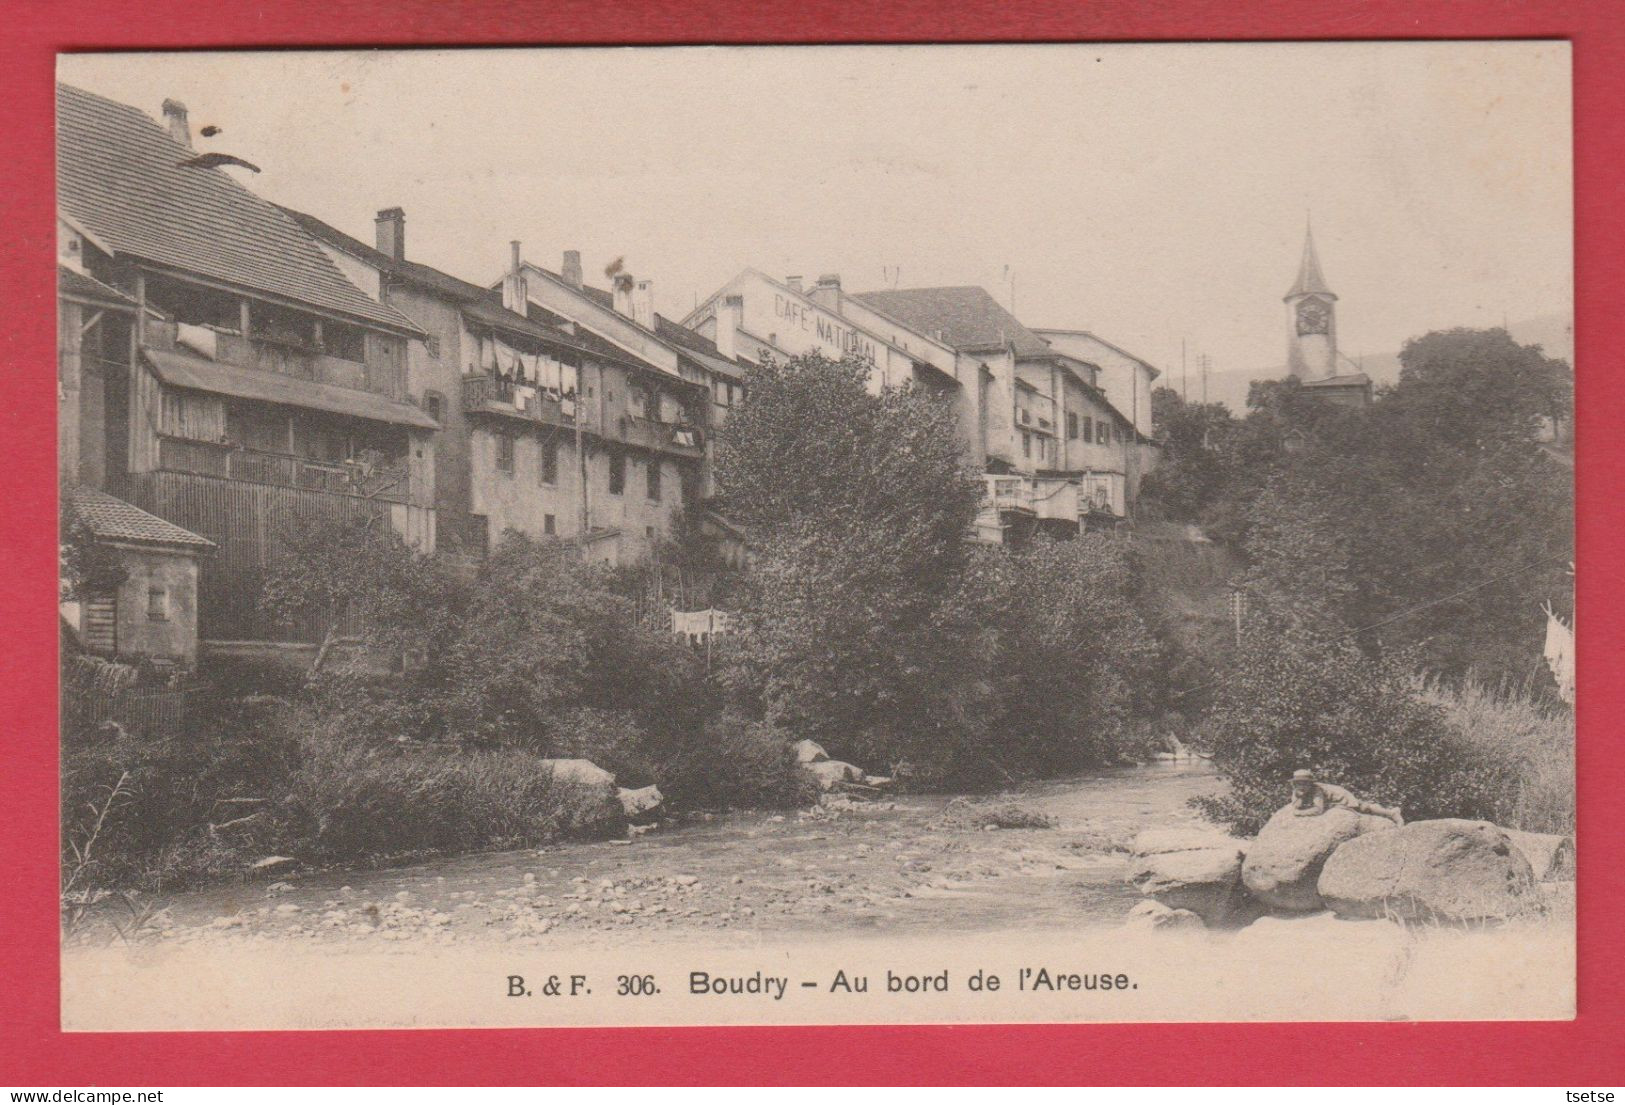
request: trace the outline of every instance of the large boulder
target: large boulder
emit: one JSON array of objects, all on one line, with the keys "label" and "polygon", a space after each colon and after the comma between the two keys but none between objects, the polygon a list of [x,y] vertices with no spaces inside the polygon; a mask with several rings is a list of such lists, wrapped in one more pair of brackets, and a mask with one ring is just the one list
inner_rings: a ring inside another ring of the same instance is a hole
[{"label": "large boulder", "polygon": [[561,795],[562,822],[570,828],[595,828],[621,821],[625,816],[613,774],[585,759],[577,758],[542,759],[541,764],[550,774]]},{"label": "large boulder", "polygon": [[1396,827],[1389,820],[1335,807],[1317,815],[1300,815],[1290,805],[1274,813],[1248,848],[1241,879],[1247,891],[1260,903],[1273,909],[1295,912],[1310,912],[1326,908],[1316,887],[1322,866],[1340,845],[1364,834]]},{"label": "large boulder", "polygon": [[1538,881],[1568,881],[1575,879],[1575,855],[1573,838],[1567,835],[1534,833],[1508,829],[1503,829],[1506,834],[1518,850],[1530,863]]},{"label": "large boulder", "polygon": [[1539,907],[1538,883],[1531,865],[1504,831],[1489,822],[1458,819],[1415,821],[1391,832],[1370,834],[1345,843],[1334,852],[1319,875],[1318,893],[1339,916],[1357,918],[1392,917],[1400,920],[1464,922],[1501,919]]},{"label": "large boulder", "polygon": [[619,788],[618,795],[624,815],[630,819],[657,809],[663,802],[663,796],[657,785],[651,785],[641,788]]},{"label": "large boulder", "polygon": [[1188,910],[1171,908],[1155,900],[1145,900],[1138,903],[1131,909],[1124,922],[1123,928],[1134,931],[1205,931],[1205,925],[1198,913]]},{"label": "large boulder", "polygon": [[803,739],[795,742],[792,746],[796,755],[797,762],[801,764],[810,764],[830,760],[828,753],[821,745],[810,739]]},{"label": "large boulder", "polygon": [[1131,848],[1128,877],[1139,892],[1172,910],[1184,910],[1196,913],[1209,927],[1237,923],[1247,906],[1240,880],[1245,844],[1216,831],[1199,830],[1149,830],[1137,836]]}]

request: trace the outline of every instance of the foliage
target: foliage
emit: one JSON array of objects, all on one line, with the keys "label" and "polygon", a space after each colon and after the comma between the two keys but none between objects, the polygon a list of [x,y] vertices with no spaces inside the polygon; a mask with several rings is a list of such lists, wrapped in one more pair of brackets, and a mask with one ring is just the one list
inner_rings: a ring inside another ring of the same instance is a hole
[{"label": "foliage", "polygon": [[1481,817],[1491,812],[1486,762],[1472,750],[1451,744],[1443,711],[1416,695],[1409,667],[1396,658],[1373,659],[1342,638],[1285,630],[1251,638],[1220,686],[1211,720],[1214,764],[1231,784],[1228,795],[1199,802],[1208,814],[1240,833],[1254,833],[1287,799],[1287,782],[1294,770],[1306,767],[1367,799],[1403,808],[1406,818]]},{"label": "foliage", "polygon": [[938,622],[942,638],[968,641],[962,660],[975,675],[975,698],[964,707],[976,720],[975,728],[960,726],[977,743],[963,750],[964,763],[952,765],[961,772],[993,766],[1008,777],[1053,773],[1118,760],[1130,717],[1147,712],[1159,657],[1151,632],[1135,607],[1136,578],[1127,542],[1109,535],[1091,534],[1067,541],[1039,540],[1021,550],[977,549]]},{"label": "foliage", "polygon": [[1367,651],[1413,649],[1422,668],[1459,678],[1471,667],[1493,681],[1524,678],[1536,667],[1543,598],[1567,613],[1571,588],[1566,572],[1573,555],[1572,470],[1540,448],[1541,425],[1572,418],[1572,373],[1568,366],[1493,329],[1434,332],[1406,344],[1399,383],[1381,391],[1368,409],[1347,409],[1322,400],[1291,379],[1253,384],[1247,417],[1227,422],[1168,393],[1158,401],[1169,444],[1164,467],[1147,480],[1147,492],[1161,497],[1177,517],[1200,522],[1211,535],[1240,549],[1252,564],[1245,581],[1254,601],[1310,626],[1384,627],[1359,639]]},{"label": "foliage", "polygon": [[948,405],[912,387],[872,394],[865,385],[872,366],[866,359],[808,356],[769,362],[751,374],[749,401],[732,415],[717,438],[717,477],[728,510],[754,532],[758,553],[741,598],[737,635],[723,656],[727,681],[738,699],[758,706],[770,723],[824,743],[833,753],[886,764],[938,747],[956,725],[951,702],[954,647],[940,639],[935,615],[965,556],[965,537],[979,501],[979,488],[963,467],[955,414]]},{"label": "foliage", "polygon": [[379,516],[354,516],[342,520],[296,525],[284,533],[260,596],[261,609],[287,627],[324,627],[330,635],[342,622],[361,634],[367,646],[382,653],[429,652],[442,647],[457,625],[466,590],[456,575],[441,563],[414,550]]},{"label": "foliage", "polygon": [[693,739],[667,746],[655,767],[655,776],[668,803],[683,808],[781,808],[808,804],[816,799],[817,783],[797,763],[789,733],[730,710],[710,720]]},{"label": "foliage", "polygon": [[564,834],[592,831],[619,812],[612,796],[554,776],[540,756],[513,749],[481,750],[408,751],[377,746],[327,723],[316,725],[304,742],[303,761],[293,780],[292,800],[307,824],[304,852],[313,857],[347,858],[532,845]]},{"label": "foliage", "polygon": [[510,530],[491,553],[464,609],[454,636],[441,654],[430,658],[425,677],[446,690],[448,731],[457,738],[478,743],[534,742],[546,731],[551,717],[560,710],[577,707],[629,711],[652,724],[681,727],[693,724],[703,712],[706,695],[700,661],[662,628],[641,624],[629,599],[614,587],[613,570],[584,560],[570,547],[558,542],[538,542]]},{"label": "foliage", "polygon": [[1492,775],[1485,781],[1490,801],[1485,815],[1502,826],[1537,832],[1570,834],[1575,828],[1575,736],[1573,711],[1518,686],[1489,687],[1475,677],[1453,683],[1431,678],[1420,685],[1423,700],[1442,709],[1451,742],[1476,761],[1486,764]]},{"label": "foliage", "polygon": [[96,541],[94,533],[73,504],[71,486],[65,483],[59,487],[59,601],[71,601],[83,598],[87,593],[117,587],[128,575],[113,549]]}]

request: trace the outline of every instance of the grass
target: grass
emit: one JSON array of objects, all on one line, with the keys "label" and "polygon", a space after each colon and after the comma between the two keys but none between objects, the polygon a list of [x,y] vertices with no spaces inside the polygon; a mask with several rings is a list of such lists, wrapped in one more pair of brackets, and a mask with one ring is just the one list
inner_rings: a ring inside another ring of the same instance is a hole
[{"label": "grass", "polygon": [[1451,737],[1466,753],[1494,766],[1489,802],[1493,807],[1491,819],[1503,826],[1532,832],[1570,834],[1575,827],[1574,721],[1571,709],[1539,701],[1523,687],[1492,688],[1471,677],[1455,685],[1431,679],[1419,682],[1421,698],[1443,709]]}]

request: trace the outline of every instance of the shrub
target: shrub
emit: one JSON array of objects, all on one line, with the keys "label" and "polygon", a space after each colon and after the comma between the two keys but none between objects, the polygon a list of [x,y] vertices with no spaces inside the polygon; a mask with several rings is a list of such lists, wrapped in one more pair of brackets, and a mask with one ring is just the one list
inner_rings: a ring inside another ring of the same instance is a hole
[{"label": "shrub", "polygon": [[575,783],[557,779],[536,753],[513,749],[403,750],[376,746],[323,724],[306,738],[304,762],[294,780],[293,797],[308,824],[308,851],[314,856],[352,858],[530,845],[560,836],[599,829],[618,812],[612,796]]},{"label": "shrub", "polygon": [[1470,677],[1454,685],[1435,680],[1418,682],[1422,699],[1442,710],[1450,740],[1467,761],[1480,764],[1484,814],[1500,825],[1534,832],[1573,833],[1575,825],[1574,727],[1572,711],[1536,698],[1527,690],[1512,688],[1492,689]]},{"label": "shrub", "polygon": [[1367,799],[1403,808],[1407,819],[1448,816],[1487,817],[1486,762],[1472,751],[1452,744],[1443,710],[1417,697],[1409,672],[1397,661],[1371,659],[1347,641],[1300,634],[1259,635],[1245,646],[1234,669],[1223,679],[1212,719],[1214,763],[1231,784],[1227,796],[1197,801],[1206,813],[1241,833],[1254,833],[1286,800],[1291,771],[1305,767]]},{"label": "shrub", "polygon": [[671,746],[656,764],[656,776],[667,803],[675,807],[738,808],[782,808],[811,803],[817,796],[817,786],[811,775],[798,766],[789,734],[765,722],[754,721],[734,713],[726,713],[708,722],[696,739]]},{"label": "shrub", "polygon": [[65,743],[62,764],[62,833],[65,854],[74,836],[83,832],[88,807],[101,803],[122,776],[125,790],[101,828],[94,869],[84,876],[96,885],[153,888],[187,883],[240,868],[244,861],[266,853],[286,832],[281,802],[296,766],[302,713],[276,697],[259,696],[207,703],[195,715],[187,735],[159,740],[104,735]]}]

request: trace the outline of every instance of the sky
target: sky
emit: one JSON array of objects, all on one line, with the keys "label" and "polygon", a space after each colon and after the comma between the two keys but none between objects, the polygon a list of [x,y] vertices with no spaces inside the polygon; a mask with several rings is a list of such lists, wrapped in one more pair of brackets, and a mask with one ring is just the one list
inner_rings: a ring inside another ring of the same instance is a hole
[{"label": "sky", "polygon": [[269,200],[304,210],[370,243],[377,209],[405,208],[408,257],[482,283],[498,278],[515,238],[528,258],[556,271],[563,249],[580,249],[590,282],[615,258],[653,285],[657,311],[677,319],[747,266],[775,276],[838,273],[846,290],[981,284],[1030,326],[1090,329],[1178,377],[1182,356],[1208,355],[1216,373],[1281,366],[1288,332],[1282,297],[1295,277],[1308,219],[1337,305],[1340,349],[1352,356],[1390,352],[1426,330],[1572,312],[1571,76],[1568,44],[1557,42],[1446,43],[745,47],[62,55],[60,79],[158,114],[166,96],[188,104],[193,128],[222,127],[198,148],[237,154],[263,168],[259,175],[228,169]]}]

